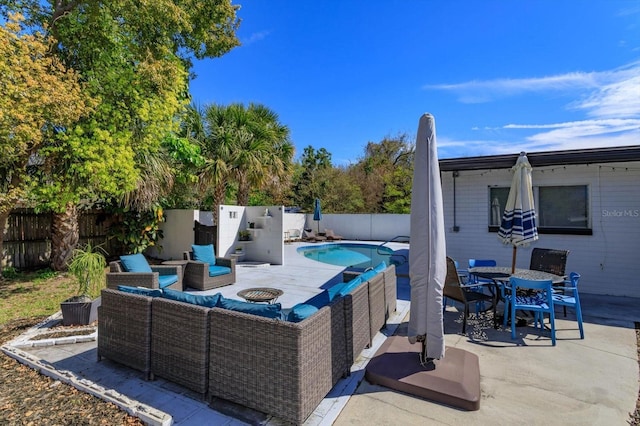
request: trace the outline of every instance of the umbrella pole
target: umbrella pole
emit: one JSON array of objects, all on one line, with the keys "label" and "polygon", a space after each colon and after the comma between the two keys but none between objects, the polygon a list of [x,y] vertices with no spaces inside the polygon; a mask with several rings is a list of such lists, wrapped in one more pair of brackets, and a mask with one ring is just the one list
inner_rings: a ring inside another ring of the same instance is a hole
[{"label": "umbrella pole", "polygon": [[517,248],[514,244],[513,248],[512,259],[511,271],[512,275],[515,271],[515,269],[517,250]]}]

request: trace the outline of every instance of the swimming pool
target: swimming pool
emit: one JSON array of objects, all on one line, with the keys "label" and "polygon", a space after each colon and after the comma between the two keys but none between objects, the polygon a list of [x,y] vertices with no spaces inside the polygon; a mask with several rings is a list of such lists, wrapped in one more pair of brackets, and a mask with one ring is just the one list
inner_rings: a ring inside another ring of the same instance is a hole
[{"label": "swimming pool", "polygon": [[369,244],[347,243],[334,243],[309,246],[304,246],[297,249],[297,252],[309,259],[328,264],[339,266],[362,268],[374,267],[383,261],[389,266],[390,260],[393,250],[387,247]]}]

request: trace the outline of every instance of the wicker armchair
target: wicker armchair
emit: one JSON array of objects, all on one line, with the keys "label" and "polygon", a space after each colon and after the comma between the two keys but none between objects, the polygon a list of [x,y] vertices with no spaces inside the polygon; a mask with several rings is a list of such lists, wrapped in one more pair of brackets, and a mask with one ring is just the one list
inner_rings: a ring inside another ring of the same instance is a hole
[{"label": "wicker armchair", "polygon": [[236,259],[216,257],[216,265],[225,266],[231,269],[231,273],[215,276],[209,276],[209,264],[203,262],[193,261],[193,251],[187,251],[183,253],[184,260],[190,261],[184,266],[184,285],[190,287],[203,291],[232,284],[236,281]]},{"label": "wicker armchair", "polygon": [[131,272],[125,271],[121,261],[114,261],[109,263],[110,270],[106,275],[106,280],[107,288],[116,289],[118,285],[132,286],[137,287],[145,287],[153,289],[160,289],[159,280],[159,276],[164,275],[177,275],[179,280],[175,283],[167,287],[175,290],[182,291],[183,287],[183,274],[182,267],[178,265],[151,265],[152,273],[144,272]]}]

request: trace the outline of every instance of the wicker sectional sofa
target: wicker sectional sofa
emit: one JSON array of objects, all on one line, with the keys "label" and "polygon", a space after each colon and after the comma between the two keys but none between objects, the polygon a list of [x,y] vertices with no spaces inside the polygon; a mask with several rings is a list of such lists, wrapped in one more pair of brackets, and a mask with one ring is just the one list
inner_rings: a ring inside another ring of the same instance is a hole
[{"label": "wicker sectional sofa", "polygon": [[349,374],[352,364],[363,349],[371,344],[372,337],[382,327],[388,314],[387,306],[395,306],[396,276],[393,264],[343,297],[338,297],[299,322],[268,318],[218,307],[211,308],[163,298],[132,294],[112,289],[103,289],[98,324],[98,359],[107,358],[141,371],[149,378],[162,377],[200,394],[204,400],[220,398],[299,424],[303,423],[337,382]]}]

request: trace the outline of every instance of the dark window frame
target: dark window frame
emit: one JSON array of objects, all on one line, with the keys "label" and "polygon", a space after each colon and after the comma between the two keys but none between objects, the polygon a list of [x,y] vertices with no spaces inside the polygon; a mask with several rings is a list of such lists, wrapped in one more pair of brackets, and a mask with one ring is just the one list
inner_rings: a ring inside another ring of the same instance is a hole
[{"label": "dark window frame", "polygon": [[[538,234],[574,235],[593,235],[593,230],[591,224],[592,215],[587,206],[587,225],[584,227],[566,227],[562,226],[554,227],[537,226]],[[588,207],[590,204],[590,193],[588,185],[584,184],[585,185],[540,185],[534,186],[534,196],[536,199],[536,209],[539,205],[539,188],[544,188],[564,186],[576,186],[585,187],[586,191],[586,203]],[[489,186],[489,198],[488,196],[489,210],[488,221],[491,222],[492,218],[491,208],[492,198],[491,190],[494,189],[509,190],[509,187],[499,186]],[[488,232],[493,233],[498,233],[500,225],[494,225],[490,223],[488,226]]]}]

